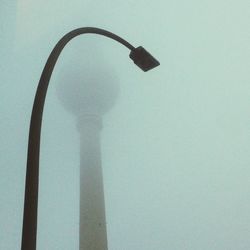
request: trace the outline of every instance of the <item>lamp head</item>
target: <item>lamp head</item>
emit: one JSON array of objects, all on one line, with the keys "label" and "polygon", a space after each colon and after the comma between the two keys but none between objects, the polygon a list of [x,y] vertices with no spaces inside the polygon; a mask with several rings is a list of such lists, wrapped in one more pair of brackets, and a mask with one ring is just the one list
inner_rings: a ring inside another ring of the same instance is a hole
[{"label": "lamp head", "polygon": [[144,71],[146,71],[145,72],[154,68],[160,65],[160,63],[147,51],[141,46],[140,46],[132,50],[131,51],[129,56],[134,62],[134,63]]}]

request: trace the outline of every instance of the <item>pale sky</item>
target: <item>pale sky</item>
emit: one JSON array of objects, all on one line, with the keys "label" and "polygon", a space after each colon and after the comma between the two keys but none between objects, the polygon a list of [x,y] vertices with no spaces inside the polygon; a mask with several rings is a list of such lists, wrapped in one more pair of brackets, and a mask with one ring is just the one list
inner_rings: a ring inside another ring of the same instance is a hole
[{"label": "pale sky", "polygon": [[115,87],[116,100],[109,112],[103,116],[102,142],[101,140],[109,250],[250,250],[250,120],[249,116],[250,96],[249,2],[245,0],[235,1],[210,1],[206,0],[176,1],[123,1],[119,0],[95,1],[44,1],[12,1],[2,0],[0,4],[1,49],[0,54],[0,97],[1,101],[0,110],[1,119],[0,128],[0,250],[20,250],[26,155],[30,114],[37,84],[44,64],[53,46],[67,31],[82,26],[94,26],[107,29],[125,38],[135,46],[143,45],[161,62],[161,66],[153,71],[145,73],[136,68],[128,57],[129,51],[111,40],[91,35],[77,38],[68,45],[58,62],[49,87],[44,113],[41,148],[38,235],[38,250],[78,250],[78,215],[79,193],[78,187],[79,153],[79,136],[76,126],[75,114],[81,114],[82,107],[73,114],[63,104],[60,94],[67,88],[69,101],[83,101],[84,87],[79,90],[94,74],[99,93],[110,95],[110,86]]}]

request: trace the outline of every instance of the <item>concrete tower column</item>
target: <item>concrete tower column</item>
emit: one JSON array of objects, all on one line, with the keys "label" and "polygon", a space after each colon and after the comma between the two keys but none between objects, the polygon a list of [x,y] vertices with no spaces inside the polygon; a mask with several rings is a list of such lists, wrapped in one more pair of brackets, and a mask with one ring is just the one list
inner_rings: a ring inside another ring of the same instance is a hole
[{"label": "concrete tower column", "polygon": [[102,125],[101,122],[101,117],[94,115],[85,115],[78,123],[78,129],[80,136],[80,219],[79,250],[107,250],[107,238],[105,214],[105,204],[103,182],[101,159],[100,133]]}]

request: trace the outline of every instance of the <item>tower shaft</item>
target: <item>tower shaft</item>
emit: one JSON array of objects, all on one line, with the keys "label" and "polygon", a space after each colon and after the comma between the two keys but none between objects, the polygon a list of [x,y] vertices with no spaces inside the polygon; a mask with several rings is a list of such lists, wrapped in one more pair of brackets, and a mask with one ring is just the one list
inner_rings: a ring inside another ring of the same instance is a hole
[{"label": "tower shaft", "polygon": [[107,250],[107,238],[105,214],[105,207],[103,183],[103,179],[101,161],[101,152],[100,137],[101,121],[93,117],[84,117],[79,126],[80,138],[80,215],[79,250]]}]

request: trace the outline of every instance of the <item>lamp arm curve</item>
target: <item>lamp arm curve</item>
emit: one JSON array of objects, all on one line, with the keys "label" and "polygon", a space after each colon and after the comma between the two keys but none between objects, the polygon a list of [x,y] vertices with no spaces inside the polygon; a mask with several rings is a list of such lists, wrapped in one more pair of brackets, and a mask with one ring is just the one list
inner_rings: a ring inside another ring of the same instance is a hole
[{"label": "lamp arm curve", "polygon": [[50,79],[57,60],[66,44],[75,37],[82,34],[91,33],[106,36],[122,44],[132,51],[135,49],[132,45],[120,37],[108,31],[102,29],[90,27],[83,27],[71,31],[61,38],[52,51],[46,63],[41,75],[38,85],[34,101],[31,117],[29,135],[26,175],[24,207],[21,250],[36,250],[37,222],[38,199],[39,177],[39,164],[40,142],[41,129],[42,121],[42,117],[46,94]]}]

